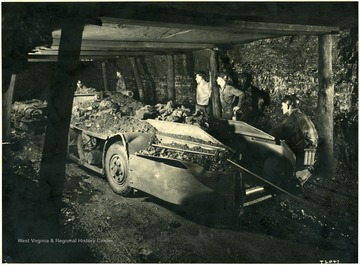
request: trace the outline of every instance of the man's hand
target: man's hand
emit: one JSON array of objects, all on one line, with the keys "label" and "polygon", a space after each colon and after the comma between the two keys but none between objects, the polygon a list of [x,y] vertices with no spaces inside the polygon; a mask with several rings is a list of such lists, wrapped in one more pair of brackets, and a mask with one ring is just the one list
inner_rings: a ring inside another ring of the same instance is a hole
[{"label": "man's hand", "polygon": [[241,107],[236,106],[233,108],[233,112],[237,112],[240,108]]}]

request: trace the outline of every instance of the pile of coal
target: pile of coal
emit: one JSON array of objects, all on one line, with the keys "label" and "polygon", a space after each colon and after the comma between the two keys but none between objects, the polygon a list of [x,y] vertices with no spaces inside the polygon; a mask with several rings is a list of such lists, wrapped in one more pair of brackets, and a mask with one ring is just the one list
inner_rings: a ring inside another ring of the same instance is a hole
[{"label": "pile of coal", "polygon": [[16,101],[12,106],[11,115],[11,122],[13,127],[25,131],[30,131],[39,130],[43,131],[45,123],[46,117],[46,112],[47,102],[37,99],[25,101],[20,102]]},{"label": "pile of coal", "polygon": [[134,117],[138,119],[144,120],[149,119],[153,119],[157,117],[158,113],[156,107],[149,105],[145,105],[145,106],[137,110]]},{"label": "pile of coal", "polygon": [[[189,136],[170,134],[165,134],[175,140],[170,143],[163,143],[155,136],[151,144],[145,149],[137,152],[137,154],[177,160],[193,163],[202,166],[207,171],[230,171],[228,160],[227,159],[232,157],[233,153],[221,146],[223,148],[209,148],[209,145],[216,147],[216,144]],[[186,140],[189,144],[181,141]]]},{"label": "pile of coal", "polygon": [[183,105],[175,107],[171,100],[165,104],[160,103],[153,106],[147,105],[140,109],[136,111],[135,117],[142,119],[153,119],[172,122],[189,124],[196,125],[204,129],[208,128],[208,123],[203,114],[199,112],[192,114],[190,109],[183,106]]},{"label": "pile of coal", "polygon": [[88,98],[85,94],[79,97],[75,97],[72,112],[71,124],[83,129],[98,133],[108,134],[109,135],[121,132],[147,132],[152,131],[155,129],[146,122],[138,119],[132,115],[144,105],[139,102],[120,93],[114,92],[107,92],[98,98],[92,97]]},{"label": "pile of coal", "polygon": [[104,95],[108,98],[111,99],[112,102],[117,104],[119,108],[119,111],[124,115],[134,116],[138,110],[142,108],[144,105],[139,101],[131,97],[127,96],[120,92],[113,92],[109,91]]},{"label": "pile of coal", "polygon": [[178,107],[174,107],[171,101],[166,104],[158,104],[155,106],[157,109],[159,114],[156,118],[156,119],[161,120],[175,122],[184,123],[187,116],[188,117],[191,113],[190,109],[183,107],[185,106]]},{"label": "pile of coal", "polygon": [[75,93],[76,94],[80,94],[78,95],[85,94],[93,94],[97,93],[97,90],[94,88],[88,87],[84,84],[83,84],[81,80],[78,80],[77,83],[77,87]]},{"label": "pile of coal", "polygon": [[[72,112],[72,124],[83,128],[87,128],[97,132],[102,130],[104,133],[111,132],[118,132],[119,129],[113,127],[118,127],[116,123],[122,122],[123,117],[130,116],[138,120],[154,119],[180,123],[194,124],[204,129],[208,128],[208,124],[201,112],[192,114],[190,109],[183,106],[175,106],[171,100],[165,104],[159,103],[154,106],[150,105],[144,105],[133,97],[118,91],[114,91],[96,92],[95,89],[86,87],[81,81],[78,81]],[[131,120],[129,117],[127,120]]]},{"label": "pile of coal", "polygon": [[[154,106],[144,105],[132,98],[117,92],[106,92],[102,96],[96,97],[87,97],[83,95],[77,98],[75,96],[71,123],[81,129],[101,134],[109,135],[117,133],[136,132],[148,133],[152,135],[151,142],[147,148],[137,153],[141,155],[147,155],[190,162],[203,166],[208,171],[224,171],[228,170],[227,155],[223,152],[219,155],[221,148],[207,148],[216,144],[189,136],[171,134],[167,135],[174,139],[174,143],[168,143],[164,145],[156,138],[157,133],[155,128],[145,121],[148,119],[154,119],[173,122],[195,124],[201,127],[205,125],[205,120],[202,113],[191,114],[191,110],[183,106],[175,107],[171,101],[165,104],[157,104]],[[185,141],[185,143],[178,143],[177,140]],[[186,142],[190,143],[188,146]]]},{"label": "pile of coal", "polygon": [[88,117],[85,121],[81,122],[75,122],[75,118],[73,124],[79,128],[93,132],[102,134],[111,135],[116,133],[135,132],[151,133],[155,133],[156,130],[148,123],[144,120],[140,120],[130,116],[123,116],[118,112],[113,111],[113,109],[109,109],[109,110],[98,112],[95,114]]},{"label": "pile of coal", "polygon": [[[225,158],[230,157],[230,153],[223,156],[192,153],[194,149],[187,146],[182,146],[183,151],[181,150],[175,150],[167,148],[154,146],[150,145],[146,150],[142,150],[137,153],[141,155],[146,155],[158,157],[162,158],[173,159],[193,163],[199,165],[203,167],[205,171],[221,171],[228,172],[231,168]],[[199,148],[196,150],[199,151]]]}]

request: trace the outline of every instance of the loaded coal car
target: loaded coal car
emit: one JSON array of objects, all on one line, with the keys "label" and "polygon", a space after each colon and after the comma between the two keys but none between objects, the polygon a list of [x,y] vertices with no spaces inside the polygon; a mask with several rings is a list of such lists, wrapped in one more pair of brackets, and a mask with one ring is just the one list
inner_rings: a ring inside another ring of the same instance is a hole
[{"label": "loaded coal car", "polygon": [[[273,137],[245,123],[236,121],[222,121],[227,129],[231,128],[231,135],[214,130],[211,134],[218,135],[224,142],[218,139],[198,126],[194,125],[151,119],[145,120],[140,120],[129,117],[119,117],[115,115],[111,119],[113,123],[110,129],[105,129],[99,124],[104,118],[99,116],[93,125],[72,123],[70,127],[69,144],[69,157],[78,163],[106,177],[110,186],[115,193],[125,196],[130,195],[133,190],[139,190],[173,204],[184,205],[194,202],[213,203],[219,204],[226,208],[230,208],[237,214],[243,213],[243,207],[271,198],[271,194],[266,193],[263,183],[255,180],[251,173],[253,169],[256,174],[262,174],[256,170],[262,167],[265,161],[257,153],[269,152],[285,159],[292,169],[294,165],[293,154],[284,144],[277,144]],[[248,167],[249,171],[242,169]]]}]

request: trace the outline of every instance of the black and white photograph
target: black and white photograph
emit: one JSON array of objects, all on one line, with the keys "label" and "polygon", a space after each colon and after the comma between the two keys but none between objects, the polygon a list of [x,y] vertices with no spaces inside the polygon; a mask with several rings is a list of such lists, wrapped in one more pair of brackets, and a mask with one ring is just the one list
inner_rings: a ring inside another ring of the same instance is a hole
[{"label": "black and white photograph", "polygon": [[2,263],[66,263],[140,263],[301,264],[358,264],[358,178],[358,1],[165,1],[53,2],[5,1],[1,3],[2,29]]}]

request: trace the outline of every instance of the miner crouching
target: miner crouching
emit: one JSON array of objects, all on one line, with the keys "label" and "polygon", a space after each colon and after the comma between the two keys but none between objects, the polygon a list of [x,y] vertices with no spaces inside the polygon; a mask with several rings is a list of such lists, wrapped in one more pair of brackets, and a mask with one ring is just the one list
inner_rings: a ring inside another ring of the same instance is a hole
[{"label": "miner crouching", "polygon": [[[286,118],[280,125],[271,129],[270,134],[281,140],[284,140],[294,153],[296,157],[295,174],[296,177],[302,186],[309,179],[314,168],[313,168],[315,161],[315,154],[318,143],[318,133],[313,123],[308,116],[301,112],[299,108],[300,102],[299,98],[294,95],[285,95],[281,102],[282,106],[281,107],[283,114]],[[273,169],[275,161],[268,161],[265,170],[270,178],[276,177],[273,175],[274,171]]]}]

